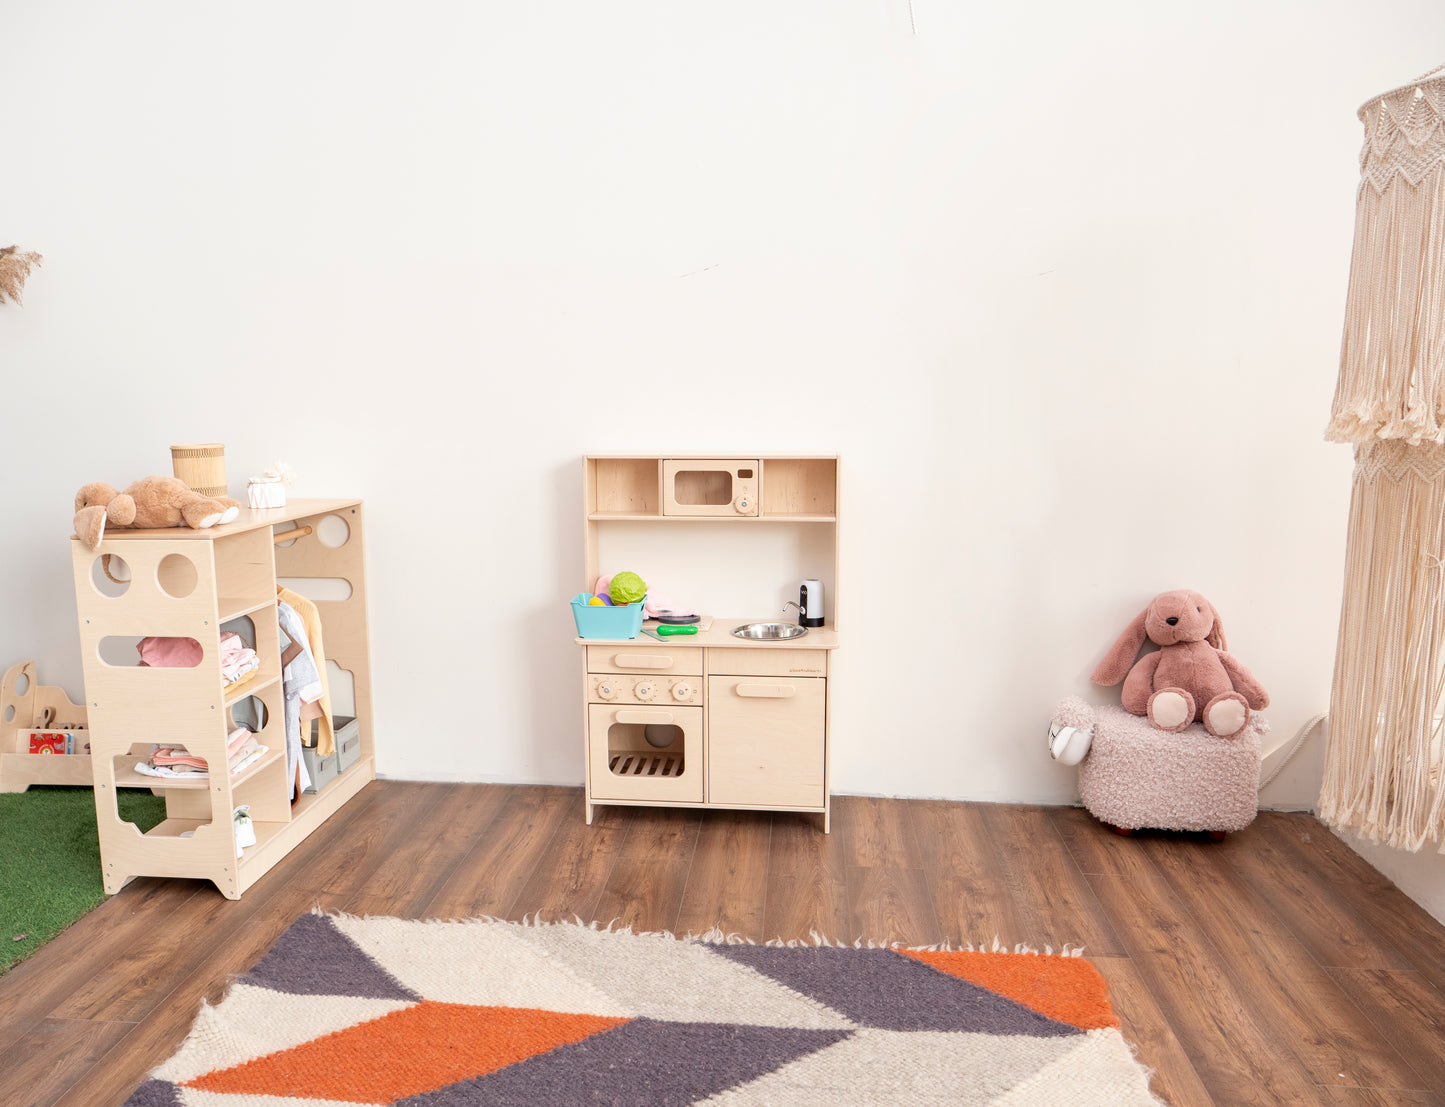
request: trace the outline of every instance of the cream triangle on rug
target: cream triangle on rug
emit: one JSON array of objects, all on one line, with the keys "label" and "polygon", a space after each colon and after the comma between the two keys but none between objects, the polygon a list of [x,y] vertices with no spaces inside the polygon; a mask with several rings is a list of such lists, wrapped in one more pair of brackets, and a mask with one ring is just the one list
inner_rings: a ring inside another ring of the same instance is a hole
[{"label": "cream triangle on rug", "polygon": [[759,945],[712,933],[698,939],[573,923],[506,922],[501,920],[425,921],[313,914],[300,917],[217,1004],[204,1006],[180,1049],[133,1092],[127,1107],[306,1107],[614,1104],[724,1107],[951,1104],[1003,1107],[1128,1107],[1158,1104],[1109,1006],[1104,978],[1075,951],[1061,954],[815,942]]}]

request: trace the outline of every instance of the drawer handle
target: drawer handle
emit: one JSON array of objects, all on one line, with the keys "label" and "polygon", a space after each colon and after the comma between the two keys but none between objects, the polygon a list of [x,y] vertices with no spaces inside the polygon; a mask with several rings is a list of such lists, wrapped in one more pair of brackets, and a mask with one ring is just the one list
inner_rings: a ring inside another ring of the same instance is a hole
[{"label": "drawer handle", "polygon": [[649,669],[664,669],[671,668],[675,663],[675,659],[669,655],[649,654],[628,654],[620,653],[614,656],[614,663],[620,668]]},{"label": "drawer handle", "polygon": [[736,694],[741,697],[754,698],[785,698],[792,697],[796,691],[795,686],[775,684],[738,684],[736,688]]},{"label": "drawer handle", "polygon": [[674,717],[672,712],[656,709],[642,709],[638,710],[618,710],[614,716],[617,722],[627,724],[665,724],[673,722]]}]

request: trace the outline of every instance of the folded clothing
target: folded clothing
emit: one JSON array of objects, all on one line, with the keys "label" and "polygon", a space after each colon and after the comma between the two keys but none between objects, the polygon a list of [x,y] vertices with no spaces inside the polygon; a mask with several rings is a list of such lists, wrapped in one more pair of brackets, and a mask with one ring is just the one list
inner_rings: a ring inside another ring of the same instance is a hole
[{"label": "folded clothing", "polygon": [[171,667],[192,668],[200,664],[203,654],[201,644],[196,639],[188,637],[165,637],[152,636],[141,639],[137,646],[141,665],[152,667]]},{"label": "folded clothing", "polygon": [[[141,665],[151,667],[169,667],[192,668],[200,664],[203,658],[203,649],[198,640],[188,637],[151,636],[142,639],[138,644]],[[223,678],[227,684],[234,684],[259,669],[259,659],[255,651],[247,646],[243,638],[235,632],[227,631],[220,634],[220,665]]]},{"label": "folded clothing", "polygon": [[246,747],[230,763],[230,772],[233,776],[258,760],[267,752],[269,748],[259,745],[253,737]]},{"label": "folded clothing", "polygon": [[252,736],[248,736],[248,738],[236,752],[228,757],[228,765],[233,774],[244,763],[249,763],[250,755],[256,751],[262,749],[257,740]]},{"label": "folded clothing", "polygon": [[259,668],[259,660],[254,650],[247,646],[238,633],[226,631],[220,635],[220,664],[223,677],[227,683],[235,683],[243,676]]},{"label": "folded clothing", "polygon": [[201,770],[207,770],[207,763],[205,759],[190,755],[183,747],[158,747],[153,748],[149,760],[154,767],[169,767],[176,769],[183,767],[188,767]]},{"label": "folded clothing", "polygon": [[203,779],[208,778],[208,773],[191,770],[181,771],[165,766],[155,766],[143,761],[135,764],[134,768],[137,773],[149,776],[165,778],[180,778]]},{"label": "folded clothing", "polygon": [[227,752],[228,759],[232,758],[246,743],[253,736],[251,731],[245,727],[236,727],[228,733]]},{"label": "folded clothing", "polygon": [[[183,747],[153,745],[149,751],[147,760],[136,764],[135,769],[144,775],[171,778],[205,778],[209,776],[207,760],[191,754]],[[256,761],[267,752],[268,747],[260,745],[254,734],[245,727],[237,727],[229,733],[227,747],[228,770],[233,775]]]},{"label": "folded clothing", "polygon": [[[185,747],[153,745],[149,752],[148,763],[157,768],[165,767],[178,771],[189,769],[204,773],[209,769],[206,759],[191,754]],[[227,761],[233,764],[237,759],[256,745],[252,732],[247,727],[236,727],[227,734]]]}]

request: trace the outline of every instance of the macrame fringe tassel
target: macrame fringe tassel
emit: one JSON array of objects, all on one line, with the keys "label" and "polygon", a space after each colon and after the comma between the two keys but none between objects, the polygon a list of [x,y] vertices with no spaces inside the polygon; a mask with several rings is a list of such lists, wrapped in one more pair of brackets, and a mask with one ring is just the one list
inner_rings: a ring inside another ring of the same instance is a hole
[{"label": "macrame fringe tassel", "polygon": [[1321,820],[1338,829],[1358,831],[1366,839],[1413,851],[1441,838],[1445,825],[1440,713],[1445,704],[1445,488],[1445,445],[1412,446],[1397,439],[1366,442],[1357,447],[1346,558],[1345,584],[1329,716],[1331,723],[1320,806]]},{"label": "macrame fringe tassel", "polygon": [[1359,442],[1372,438],[1403,439],[1413,444],[1445,442],[1445,69],[1444,65],[1407,85],[1374,97],[1358,110],[1366,134],[1360,157],[1361,172],[1339,376],[1326,438],[1334,441]]},{"label": "macrame fringe tassel", "polygon": [[1412,444],[1445,442],[1445,163],[1439,163],[1415,186],[1401,174],[1393,174],[1382,192],[1365,180],[1360,187],[1338,381],[1326,438],[1338,442],[1357,442],[1367,438],[1404,439]]}]

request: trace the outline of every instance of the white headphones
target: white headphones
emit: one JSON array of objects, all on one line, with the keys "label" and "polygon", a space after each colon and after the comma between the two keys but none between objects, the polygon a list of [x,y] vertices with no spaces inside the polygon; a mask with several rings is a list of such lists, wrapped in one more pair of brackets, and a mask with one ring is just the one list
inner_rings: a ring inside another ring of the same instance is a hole
[{"label": "white headphones", "polygon": [[1064,765],[1071,766],[1079,764],[1088,753],[1092,741],[1093,727],[1081,728],[1070,726],[1055,722],[1050,725],[1048,733],[1049,752],[1052,758]]}]

